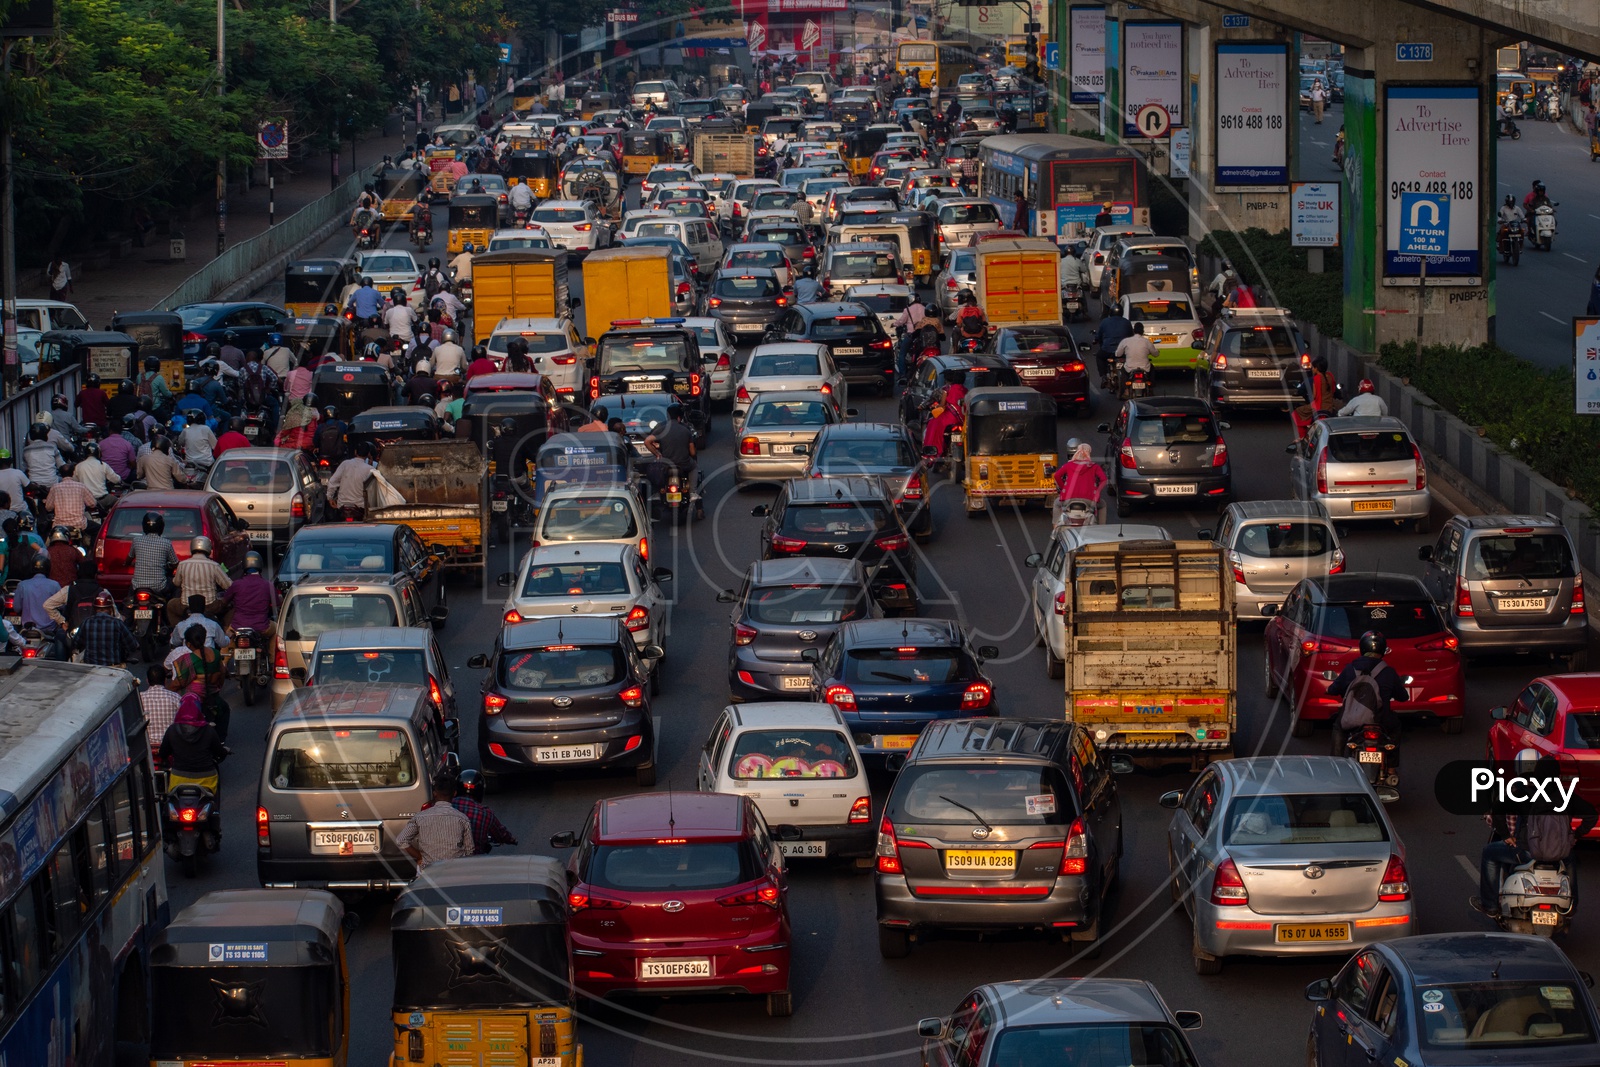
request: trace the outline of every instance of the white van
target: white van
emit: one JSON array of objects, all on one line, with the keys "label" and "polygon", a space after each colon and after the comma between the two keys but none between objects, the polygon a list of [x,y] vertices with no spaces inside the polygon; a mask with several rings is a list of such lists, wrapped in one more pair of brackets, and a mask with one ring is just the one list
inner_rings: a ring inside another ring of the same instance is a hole
[{"label": "white van", "polygon": [[633,229],[631,237],[665,237],[678,239],[693,253],[702,272],[707,277],[718,267],[723,251],[723,243],[710,220],[700,218],[676,216],[643,218]]}]

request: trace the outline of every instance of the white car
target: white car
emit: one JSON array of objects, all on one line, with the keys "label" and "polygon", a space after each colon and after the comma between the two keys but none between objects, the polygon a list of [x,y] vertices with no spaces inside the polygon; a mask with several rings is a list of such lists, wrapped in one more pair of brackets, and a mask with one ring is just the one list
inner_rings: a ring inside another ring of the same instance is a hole
[{"label": "white car", "polygon": [[543,227],[530,225],[524,228],[498,230],[491,235],[487,250],[493,252],[508,250],[541,249],[552,249],[554,245],[549,233]]},{"label": "white car", "polygon": [[596,545],[604,543],[631,546],[638,550],[642,558],[648,558],[648,542],[651,523],[647,505],[633,488],[620,485],[568,485],[551,490],[541,502],[533,533],[533,542],[541,546],[578,543]]},{"label": "white car", "polygon": [[685,318],[685,326],[696,330],[704,371],[709,380],[708,395],[713,402],[731,402],[734,395],[736,375],[733,367],[738,355],[734,339],[721,321],[712,317],[694,316]]},{"label": "white car", "polygon": [[552,200],[543,201],[533,209],[530,220],[548,232],[556,248],[579,252],[587,252],[608,246],[610,242],[610,229],[592,202],[587,200]]},{"label": "white car", "polygon": [[579,542],[539,546],[526,553],[516,571],[500,575],[499,584],[510,588],[503,610],[503,623],[513,623],[535,618],[564,617],[576,614],[620,617],[641,649],[653,643],[664,647],[670,603],[660,584],[673,580],[670,570],[650,567],[633,544]]},{"label": "white car", "polygon": [[887,284],[876,283],[855,286],[850,292],[850,299],[868,307],[883,326],[886,334],[892,337],[894,333],[894,324],[915,297],[914,289],[909,285],[893,283]]},{"label": "white car", "polygon": [[781,287],[788,290],[794,282],[794,267],[784,246],[775,242],[762,241],[758,242],[742,242],[729,245],[724,251],[720,270],[734,272],[753,267],[772,269]]},{"label": "white car", "polygon": [[570,318],[508,318],[499,320],[486,344],[492,359],[503,361],[511,340],[519,338],[528,343],[530,356],[536,360],[539,373],[548,378],[562,396],[570,398],[580,394],[592,354],[592,347],[583,343],[582,334]]},{"label": "white car", "polygon": [[839,92],[840,86],[831,74],[826,72],[799,72],[794,75],[791,82],[794,86],[806,88],[815,104],[828,105],[834,94]]},{"label": "white car", "polygon": [[1153,236],[1154,232],[1149,226],[1129,224],[1091,231],[1083,256],[1088,266],[1090,279],[1090,290],[1096,293],[1100,291],[1102,274],[1108,258],[1116,242],[1126,236]]},{"label": "white car", "polygon": [[743,216],[747,213],[757,191],[763,188],[778,187],[780,183],[771,178],[742,178],[735,182],[725,197],[726,211],[718,213],[724,223],[730,224],[737,230],[743,227]]},{"label": "white car", "polygon": [[1177,368],[1191,371],[1200,363],[1204,332],[1188,293],[1156,292],[1142,292],[1123,296],[1120,302],[1120,312],[1132,323],[1143,324],[1145,336],[1155,344],[1158,353],[1150,360],[1157,370]]},{"label": "white car", "polygon": [[1063,678],[1066,636],[1064,626],[1065,613],[1070,592],[1065,583],[1067,562],[1072,552],[1086,545],[1135,540],[1171,540],[1168,531],[1162,526],[1130,524],[1108,524],[1077,527],[1059,526],[1052,531],[1049,547],[1043,555],[1036,553],[1028,556],[1023,563],[1035,571],[1031,586],[1031,610],[1036,631],[1045,648],[1047,677]]},{"label": "white car", "polygon": [[734,396],[733,417],[734,429],[738,432],[756,396],[763,392],[790,392],[813,391],[829,394],[835,399],[835,406],[841,408],[847,404],[847,385],[843,374],[835,365],[828,345],[809,342],[779,342],[756,345],[745,363],[736,367],[740,374]]},{"label": "white car", "polygon": [[848,179],[840,177],[829,176],[808,179],[802,183],[800,191],[813,210],[813,219],[822,218],[822,212],[830,191],[835,188],[850,187]]},{"label": "white car", "polygon": [[627,212],[622,219],[616,235],[619,240],[632,238],[640,236],[638,231],[641,224],[647,221],[658,220],[665,220],[677,218],[673,213],[664,210],[636,209]]},{"label": "white car", "polygon": [[702,173],[697,180],[708,192],[715,217],[723,221],[728,217],[727,199],[738,179],[736,175],[729,173],[715,172],[711,173]]},{"label": "white car", "polygon": [[645,175],[641,183],[641,198],[646,201],[651,197],[656,186],[667,183],[695,181],[699,172],[695,165],[684,163],[654,165]]},{"label": "white car", "polygon": [[384,248],[358,252],[356,256],[357,273],[363,278],[370,277],[379,293],[385,293],[394,286],[400,286],[409,292],[422,273],[410,251]]},{"label": "white car", "polygon": [[711,197],[709,190],[698,181],[671,181],[657,184],[647,199],[643,200],[641,206],[649,208],[669,199],[695,199],[710,203]]}]

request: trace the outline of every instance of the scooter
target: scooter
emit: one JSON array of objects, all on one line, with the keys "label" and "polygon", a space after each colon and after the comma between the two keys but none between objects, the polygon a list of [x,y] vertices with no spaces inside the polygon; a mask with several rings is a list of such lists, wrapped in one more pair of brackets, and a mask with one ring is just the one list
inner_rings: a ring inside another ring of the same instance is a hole
[{"label": "scooter", "polygon": [[1554,937],[1566,933],[1570,925],[1573,903],[1570,873],[1565,862],[1544,862],[1531,860],[1512,869],[1505,878],[1500,888],[1498,925],[1509,932]]},{"label": "scooter", "polygon": [[163,836],[165,853],[180,865],[186,878],[196,877],[202,855],[219,851],[221,822],[216,796],[211,790],[193,783],[185,783],[172,788],[165,796],[163,806]]},{"label": "scooter", "polygon": [[1553,237],[1557,234],[1555,208],[1557,204],[1545,203],[1535,209],[1533,219],[1534,245],[1541,248],[1547,252],[1551,250]]},{"label": "scooter", "polygon": [[248,627],[236,628],[232,648],[233,652],[229,671],[238,681],[245,705],[253,706],[259,693],[267,690],[270,683],[271,660],[268,651],[269,642],[257,631]]},{"label": "scooter", "polygon": [[1560,121],[1564,115],[1563,109],[1559,97],[1552,93],[1548,99],[1545,109],[1544,120],[1554,123]]},{"label": "scooter", "polygon": [[1514,119],[1508,115],[1499,119],[1496,129],[1496,137],[1509,137],[1514,140],[1520,140],[1520,129]]},{"label": "scooter", "polygon": [[1078,321],[1084,310],[1083,286],[1075,284],[1065,286],[1062,292],[1062,308],[1063,314],[1069,322]]},{"label": "scooter", "polygon": [[245,412],[242,434],[254,444],[258,444],[271,438],[266,432],[268,410],[264,407],[258,407]]},{"label": "scooter", "polygon": [[376,224],[369,224],[360,227],[357,233],[356,244],[359,249],[366,250],[376,248],[378,241],[378,233]]},{"label": "scooter", "polygon": [[1497,248],[1507,265],[1517,265],[1520,261],[1520,256],[1525,240],[1525,227],[1519,219],[1501,224],[1497,237]]},{"label": "scooter", "polygon": [[156,591],[146,588],[131,589],[126,603],[125,616],[129,621],[129,626],[140,644],[141,658],[148,663],[158,663],[162,661],[170,635],[165,602]]},{"label": "scooter", "polygon": [[1052,527],[1081,527],[1096,523],[1098,514],[1098,501],[1082,498],[1073,498],[1065,500],[1057,499],[1052,506]]},{"label": "scooter", "polygon": [[1345,754],[1357,762],[1382,802],[1391,803],[1399,800],[1398,783],[1399,779],[1395,744],[1377,724],[1369,724],[1347,732],[1344,739]]}]

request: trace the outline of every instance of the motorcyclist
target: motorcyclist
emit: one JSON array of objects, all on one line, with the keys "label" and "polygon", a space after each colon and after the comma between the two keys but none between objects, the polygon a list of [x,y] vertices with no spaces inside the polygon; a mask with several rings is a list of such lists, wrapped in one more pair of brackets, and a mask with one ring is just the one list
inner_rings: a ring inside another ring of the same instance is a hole
[{"label": "motorcyclist", "polygon": [[54,658],[65,659],[63,632],[50,617],[44,606],[46,601],[60,591],[61,585],[49,576],[50,562],[41,556],[33,561],[31,576],[19,583],[13,595],[13,604],[22,625],[36,627],[45,637],[51,641],[55,651]]},{"label": "motorcyclist", "polygon": [[216,355],[221,361],[234,371],[240,370],[244,364],[245,356],[243,349],[238,346],[238,336],[234,330],[227,330],[224,334],[224,339]]},{"label": "motorcyclist", "polygon": [[[685,413],[681,405],[674,403],[667,406],[668,422],[654,424],[643,442],[645,446],[658,460],[676,470],[692,494],[696,483],[697,451],[692,432],[685,422]],[[665,471],[660,471],[661,485],[665,484]],[[697,503],[697,517],[703,513],[703,507]]]},{"label": "motorcyclist", "polygon": [[68,398],[64,393],[57,392],[52,395],[51,401],[52,427],[68,438],[74,441],[80,440],[84,437],[85,427],[70,410]]},{"label": "motorcyclist", "polygon": [[92,442],[83,445],[84,458],[74,467],[73,477],[85,486],[95,498],[96,506],[106,509],[116,500],[111,486],[121,486],[122,480],[117,471],[100,457],[100,447]]},{"label": "motorcyclist", "polygon": [[962,339],[985,341],[988,336],[988,322],[982,308],[977,305],[975,295],[969,290],[961,290],[958,295],[958,310],[954,321]]},{"label": "motorcyclist", "polygon": [[907,376],[907,366],[911,349],[915,336],[928,316],[926,307],[920,297],[914,295],[911,301],[896,319],[894,325],[901,333],[896,355],[897,363],[896,369],[897,377],[903,382]]},{"label": "motorcyclist", "polygon": [[1097,510],[1102,492],[1108,480],[1107,472],[1093,460],[1091,445],[1079,443],[1072,450],[1071,459],[1056,470],[1054,477],[1058,490],[1057,500],[1064,501],[1080,499],[1094,502]]},{"label": "motorcyclist", "polygon": [[401,390],[403,396],[410,404],[419,404],[424,395],[431,396],[436,388],[430,361],[426,359],[419,359],[413,369],[413,375],[404,385]]},{"label": "motorcyclist", "polygon": [[452,805],[466,817],[471,825],[474,853],[479,855],[488,854],[494,844],[515,845],[519,843],[516,838],[483,801],[484,788],[480,773],[472,768],[461,771],[457,781],[457,795],[451,800]]},{"label": "motorcyclist", "polygon": [[210,791],[219,805],[219,765],[231,752],[218,731],[206,718],[199,695],[189,691],[182,696],[178,712],[159,745],[158,758],[168,769],[168,789],[187,784],[198,785]]},{"label": "motorcyclist", "polygon": [[94,596],[94,612],[78,627],[74,645],[82,654],[82,662],[93,665],[111,667],[122,667],[138,658],[140,646],[138,640],[115,610],[115,600],[109,592],[102,589]]},{"label": "motorcyclist", "polygon": [[[1397,741],[1401,723],[1398,714],[1392,710],[1392,701],[1406,699],[1407,693],[1404,681],[1396,670],[1384,661],[1388,648],[1386,638],[1380,631],[1370,630],[1363,633],[1359,640],[1360,655],[1343,669],[1327,690],[1327,696],[1342,699],[1359,676],[1370,676],[1377,689],[1377,706],[1372,708],[1375,723],[1386,736]],[[1341,723],[1343,716],[1342,710],[1332,717],[1332,753],[1337,756],[1345,755],[1345,728]]]},{"label": "motorcyclist", "polygon": [[928,420],[924,428],[922,444],[924,448],[933,448],[937,458],[945,455],[948,432],[960,424],[964,409],[966,367],[947,368],[943,373],[943,389],[930,403]]},{"label": "motorcyclist", "polygon": [[1111,363],[1122,341],[1134,333],[1133,325],[1122,313],[1119,305],[1113,305],[1104,314],[1094,333],[1099,368],[1099,385],[1103,390],[1107,387],[1111,370]]},{"label": "motorcyclist", "polygon": [[23,448],[23,469],[27,481],[47,488],[55,485],[61,478],[62,455],[56,445],[49,440],[49,427],[36,422],[29,430],[29,443]]},{"label": "motorcyclist", "polygon": [[451,260],[449,266],[456,284],[471,284],[472,278],[472,263],[475,251],[474,245],[469,242],[464,247],[464,251]]},{"label": "motorcyclist", "polygon": [[60,586],[66,586],[76,579],[79,561],[83,558],[73,546],[73,531],[67,527],[58,525],[53,527],[47,540],[47,558],[50,568],[49,577]]},{"label": "motorcyclist", "polygon": [[1523,206],[1527,215],[1532,216],[1540,206],[1553,205],[1549,199],[1544,183],[1539,180],[1534,180],[1530,192],[1524,197]]},{"label": "motorcyclist", "polygon": [[329,496],[343,519],[358,522],[364,520],[366,508],[366,486],[376,472],[372,461],[373,449],[367,441],[360,441],[356,447],[354,456],[343,461],[333,475],[327,487]]},{"label": "motorcyclist", "polygon": [[170,454],[171,444],[166,437],[157,437],[151,443],[151,451],[139,458],[135,473],[136,478],[144,482],[147,489],[186,489],[190,487],[190,480],[185,470]]},{"label": "motorcyclist", "polygon": [[200,420],[193,420],[184,427],[180,437],[186,462],[201,471],[207,471],[215,461],[214,451],[217,445],[217,438],[207,424]]},{"label": "motorcyclist", "polygon": [[148,589],[161,598],[169,598],[176,590],[171,578],[179,563],[171,541],[164,536],[165,519],[160,512],[150,511],[143,516],[141,532],[129,538],[129,558],[133,565],[130,589]]},{"label": "motorcyclist", "polygon": [[1514,222],[1521,223],[1526,222],[1526,213],[1522,206],[1517,204],[1512,194],[1507,194],[1498,212],[1498,223],[1503,227]]},{"label": "motorcyclist", "polygon": [[1386,416],[1388,412],[1387,404],[1376,391],[1374,382],[1370,379],[1363,379],[1359,382],[1357,394],[1337,412],[1338,416]]},{"label": "motorcyclist", "polygon": [[513,184],[508,192],[508,200],[513,212],[526,214],[531,211],[535,198],[530,186],[524,182],[518,182]]},{"label": "motorcyclist", "polygon": [[102,388],[101,379],[98,374],[91,373],[85,378],[85,383],[76,396],[76,402],[83,424],[96,426],[103,430],[108,424],[106,404],[107,398]]},{"label": "motorcyclist", "polygon": [[297,361],[292,350],[283,344],[282,334],[273,333],[268,336],[268,346],[263,355],[264,364],[278,379],[286,376],[295,366]]},{"label": "motorcyclist", "polygon": [[316,449],[321,459],[325,460],[330,466],[336,466],[346,458],[348,426],[337,414],[337,409],[330,404],[322,409],[322,417],[316,433]]},{"label": "motorcyclist", "polygon": [[449,289],[451,285],[451,280],[449,276],[443,269],[439,258],[435,256],[429,259],[426,269],[419,278],[419,282],[426,297],[430,299],[439,292]]},{"label": "motorcyclist", "polygon": [[132,378],[123,378],[118,385],[116,395],[106,398],[105,405],[107,422],[115,433],[115,423],[139,409],[140,405],[136,384]]},{"label": "motorcyclist", "polygon": [[243,433],[247,422],[242,417],[236,416],[229,421],[226,429],[218,438],[213,454],[216,459],[221,459],[227,452],[236,448],[251,447],[253,442]]},{"label": "motorcyclist", "polygon": [[213,546],[209,537],[197,536],[190,541],[190,556],[179,563],[174,572],[174,581],[178,588],[179,595],[168,602],[169,620],[174,624],[184,617],[189,598],[199,596],[205,598],[207,613],[214,615],[222,597],[233,581],[222,566],[212,558]]},{"label": "motorcyclist", "polygon": [[172,408],[173,400],[170,386],[160,371],[160,359],[152,355],[144,360],[143,369],[135,384],[134,390],[145,411],[157,418],[165,418]]},{"label": "motorcyclist", "polygon": [[459,344],[457,331],[447,328],[442,332],[440,344],[434,348],[432,354],[433,376],[439,379],[460,380],[466,363],[466,350]]},{"label": "motorcyclist", "polygon": [[294,448],[309,452],[313,450],[315,445],[318,417],[316,406],[317,399],[314,393],[308,393],[292,399],[281,420],[279,430],[274,440],[278,447]]},{"label": "motorcyclist", "polygon": [[794,283],[795,300],[797,304],[806,304],[818,301],[821,296],[821,286],[816,277],[817,271],[815,266],[807,264],[803,269],[801,275]]},{"label": "motorcyclist", "polygon": [[1154,370],[1150,359],[1157,353],[1157,348],[1145,335],[1144,322],[1132,324],[1133,332],[1119,343],[1113,355],[1113,362],[1119,387],[1136,371],[1143,371],[1148,377]]},{"label": "motorcyclist", "polygon": [[1319,413],[1331,416],[1337,412],[1337,384],[1325,357],[1319,356],[1313,361],[1313,372],[1311,376],[1311,394],[1307,402],[1296,407],[1293,415],[1299,437],[1303,439]]},{"label": "motorcyclist", "polygon": [[26,498],[26,489],[30,483],[25,473],[13,466],[13,458],[9,449],[0,448],[0,491],[4,491],[10,498],[10,508],[20,514],[29,514],[31,509]]},{"label": "motorcyclist", "polygon": [[1072,286],[1086,287],[1089,283],[1089,271],[1083,259],[1069,248],[1062,256],[1060,262],[1060,286],[1063,291]]},{"label": "motorcyclist", "polygon": [[251,628],[264,638],[272,636],[279,603],[275,585],[263,575],[264,559],[259,552],[252,550],[246,554],[244,562],[245,574],[231,585],[223,594],[222,601],[224,608],[231,613],[228,618],[228,631],[231,635],[241,628]]},{"label": "motorcyclist", "polygon": [[382,312],[382,295],[375,289],[373,281],[370,276],[363,276],[359,285],[351,295],[347,307],[353,310],[357,319],[366,320]]}]

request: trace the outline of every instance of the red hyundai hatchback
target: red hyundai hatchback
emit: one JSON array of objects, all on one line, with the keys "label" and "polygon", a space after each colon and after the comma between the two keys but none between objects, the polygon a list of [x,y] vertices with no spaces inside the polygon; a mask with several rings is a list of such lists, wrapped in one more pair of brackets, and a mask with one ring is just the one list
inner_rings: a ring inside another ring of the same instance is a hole
[{"label": "red hyundai hatchback", "polygon": [[102,527],[95,548],[101,585],[120,599],[128,594],[134,568],[130,556],[131,538],[142,532],[143,516],[152,511],[164,517],[163,537],[171,541],[179,561],[189,557],[192,538],[204,535],[213,541],[212,557],[232,575],[242,574],[244,557],[251,547],[246,523],[240,521],[223,498],[216,493],[200,490],[143,490],[127,493],[115,504]]},{"label": "red hyundai hatchback", "polygon": [[626,993],[650,996],[724,994],[765,995],[768,1015],[790,1016],[790,933],[786,873],[777,837],[799,836],[792,826],[770,830],[752,799],[731,794],[668,792],[602,800],[596,804],[580,836],[568,830],[550,837],[553,848],[577,848],[568,864],[572,965],[577,986],[596,997]]},{"label": "red hyundai hatchback", "polygon": [[[1529,749],[1558,760],[1564,773],[1578,774],[1578,797],[1600,807],[1600,673],[1575,673],[1540,677],[1529,683],[1511,706],[1491,709],[1492,720],[1486,739],[1487,758],[1511,763],[1519,752]],[[1600,823],[1585,835],[1592,839],[1600,838]]]},{"label": "red hyundai hatchback", "polygon": [[1464,676],[1457,642],[1419,579],[1405,574],[1369,573],[1334,575],[1304,579],[1291,592],[1279,612],[1265,627],[1265,690],[1269,699],[1284,691],[1295,709],[1294,736],[1308,736],[1316,722],[1331,720],[1342,706],[1342,699],[1325,695],[1329,686],[1359,654],[1360,636],[1367,631],[1382,632],[1390,649],[1384,661],[1403,676],[1409,698],[1392,706],[1398,714],[1421,713],[1436,717],[1446,733],[1459,733],[1464,723]]}]

